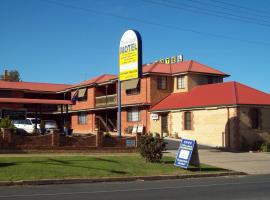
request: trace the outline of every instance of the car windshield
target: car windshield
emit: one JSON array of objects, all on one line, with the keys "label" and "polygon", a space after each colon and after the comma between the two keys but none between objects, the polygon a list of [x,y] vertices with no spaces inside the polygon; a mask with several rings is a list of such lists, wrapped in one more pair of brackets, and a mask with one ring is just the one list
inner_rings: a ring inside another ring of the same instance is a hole
[{"label": "car windshield", "polygon": [[35,123],[40,124],[40,119],[35,120],[37,119],[31,119],[32,124],[37,124]]}]

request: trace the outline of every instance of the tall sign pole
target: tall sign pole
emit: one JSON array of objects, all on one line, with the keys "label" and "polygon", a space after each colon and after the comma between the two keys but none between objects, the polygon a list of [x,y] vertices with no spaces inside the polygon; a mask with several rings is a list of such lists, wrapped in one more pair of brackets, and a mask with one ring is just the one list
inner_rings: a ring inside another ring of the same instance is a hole
[{"label": "tall sign pole", "polygon": [[142,42],[140,34],[137,31],[133,30],[127,30],[123,35],[120,41],[119,54],[119,69],[118,90],[118,136],[121,137],[122,130],[121,129],[121,84],[122,80],[124,82],[133,79],[141,78],[142,74]]}]

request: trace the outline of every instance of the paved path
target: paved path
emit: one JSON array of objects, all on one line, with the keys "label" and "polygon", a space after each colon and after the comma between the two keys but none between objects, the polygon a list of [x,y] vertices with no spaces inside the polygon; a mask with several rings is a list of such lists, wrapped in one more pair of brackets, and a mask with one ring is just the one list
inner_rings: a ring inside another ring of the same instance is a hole
[{"label": "paved path", "polygon": [[63,185],[31,186],[1,187],[0,190],[0,200],[71,200],[111,200],[115,199],[120,200],[142,200],[146,199],[165,200],[190,199],[195,200],[269,200],[270,192],[270,175],[264,176],[253,176],[231,177],[208,178],[198,179],[184,179],[176,180],[154,181],[144,181],[128,182],[85,184]]},{"label": "paved path", "polygon": [[[250,152],[240,153],[226,152],[218,150],[213,148],[201,147],[199,145],[199,155],[201,163],[212,165],[219,167],[236,171],[244,172],[250,174],[270,174],[270,153],[248,153]],[[170,155],[176,156],[177,151],[175,148],[177,145],[177,143],[179,147],[179,140],[170,140],[169,143],[169,149]]]}]

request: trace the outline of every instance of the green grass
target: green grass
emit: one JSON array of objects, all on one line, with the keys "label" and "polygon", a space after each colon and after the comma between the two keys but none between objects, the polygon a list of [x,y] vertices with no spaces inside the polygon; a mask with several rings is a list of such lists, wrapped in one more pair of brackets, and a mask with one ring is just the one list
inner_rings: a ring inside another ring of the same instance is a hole
[{"label": "green grass", "polygon": [[174,158],[170,157],[164,157],[161,163],[147,163],[138,155],[130,155],[102,156],[103,155],[89,156],[44,156],[40,157],[36,156],[32,157],[31,156],[25,157],[0,157],[0,181],[5,181],[9,180],[13,181],[20,180],[54,179],[67,178],[88,178],[111,177],[139,176],[185,174],[211,172],[216,173],[225,170],[210,166],[202,165],[202,172],[193,170],[186,170],[173,166]]}]

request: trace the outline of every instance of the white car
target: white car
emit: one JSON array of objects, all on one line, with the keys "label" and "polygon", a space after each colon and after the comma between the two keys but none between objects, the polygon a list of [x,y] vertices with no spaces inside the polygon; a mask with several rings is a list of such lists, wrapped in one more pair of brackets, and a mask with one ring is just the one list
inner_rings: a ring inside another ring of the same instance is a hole
[{"label": "white car", "polygon": [[35,128],[35,123],[37,123],[37,127],[39,130],[40,126],[40,119],[32,118],[27,118],[23,120],[13,120],[13,123],[16,128],[19,129],[26,131],[28,133],[33,133],[33,132]]},{"label": "white car", "polygon": [[46,131],[49,132],[51,130],[58,129],[58,127],[56,121],[52,120],[44,120],[45,126]]}]

